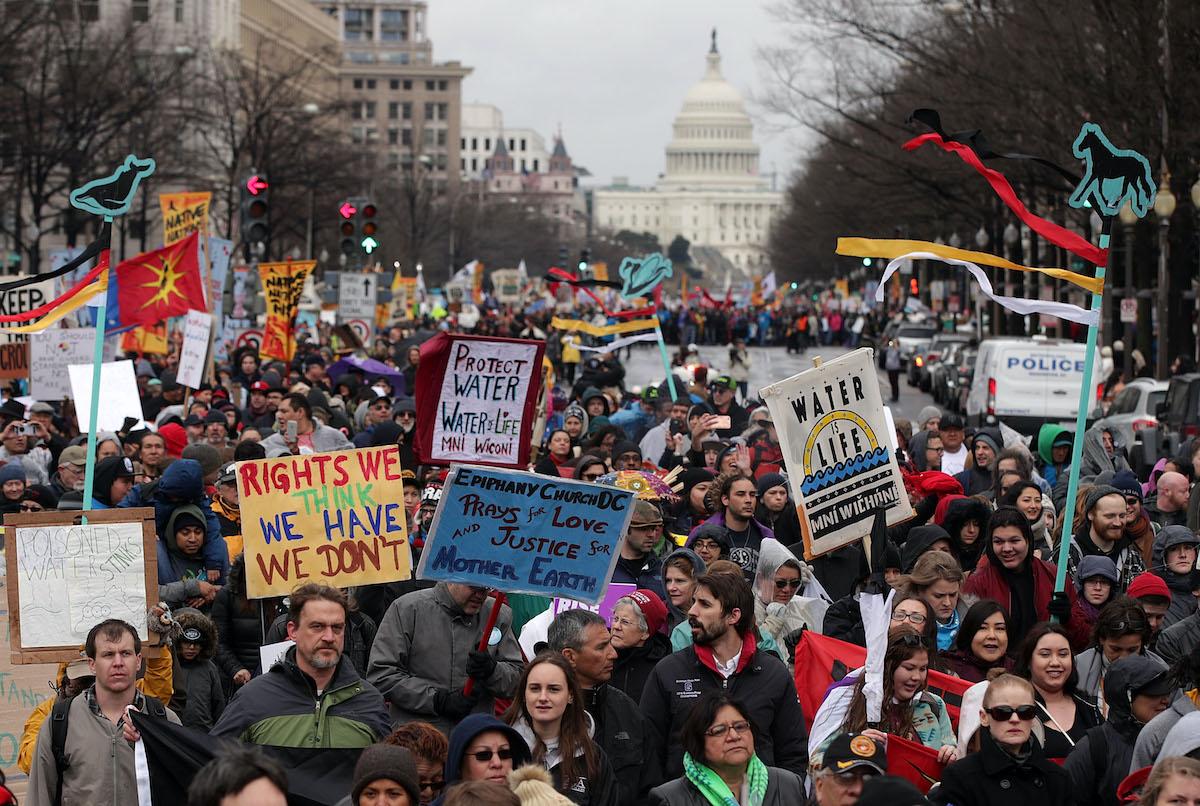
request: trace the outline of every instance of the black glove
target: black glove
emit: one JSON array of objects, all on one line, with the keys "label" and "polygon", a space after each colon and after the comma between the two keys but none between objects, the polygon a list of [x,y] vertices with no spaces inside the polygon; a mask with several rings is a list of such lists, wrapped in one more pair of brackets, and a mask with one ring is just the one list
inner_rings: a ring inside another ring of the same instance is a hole
[{"label": "black glove", "polygon": [[482,681],[487,680],[494,671],[497,665],[496,659],[487,652],[475,650],[470,652],[468,658],[466,665],[466,672],[469,677]]},{"label": "black glove", "polygon": [[480,697],[475,689],[470,696],[464,695],[461,690],[437,690],[434,696],[434,707],[437,714],[453,720],[460,720],[472,712]]},{"label": "black glove", "polygon": [[1048,605],[1048,613],[1053,617],[1061,624],[1065,626],[1070,622],[1071,616],[1071,605],[1067,593],[1064,591],[1054,593],[1051,600]]}]

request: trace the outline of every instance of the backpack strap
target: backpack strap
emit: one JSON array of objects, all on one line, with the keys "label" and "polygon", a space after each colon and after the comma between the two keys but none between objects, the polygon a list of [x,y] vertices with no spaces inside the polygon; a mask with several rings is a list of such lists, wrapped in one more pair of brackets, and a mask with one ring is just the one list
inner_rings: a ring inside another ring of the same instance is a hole
[{"label": "backpack strap", "polygon": [[63,778],[69,766],[65,752],[65,746],[69,725],[69,713],[73,698],[58,697],[54,704],[50,715],[51,727],[51,747],[55,762],[57,780],[54,804],[60,804],[62,800]]},{"label": "backpack strap", "polygon": [[149,716],[160,719],[166,719],[166,708],[158,698],[144,695],[144,699],[146,712]]}]

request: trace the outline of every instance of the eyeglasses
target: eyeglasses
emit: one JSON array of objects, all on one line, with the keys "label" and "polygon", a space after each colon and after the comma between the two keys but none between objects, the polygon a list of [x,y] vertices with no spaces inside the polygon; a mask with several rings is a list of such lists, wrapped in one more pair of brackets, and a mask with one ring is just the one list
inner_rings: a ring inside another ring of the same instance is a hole
[{"label": "eyeglasses", "polygon": [[615,617],[612,621],[612,626],[618,626],[631,628],[640,627],[636,621],[622,617]]},{"label": "eyeglasses", "polygon": [[782,590],[789,588],[794,590],[799,588],[801,584],[801,579],[790,579],[786,580],[780,579],[776,579],[774,582],[776,590]]},{"label": "eyeglasses", "polygon": [[926,621],[926,616],[918,613],[910,613],[899,611],[895,611],[891,616],[891,621],[901,623],[907,621],[915,625],[923,625]]},{"label": "eyeglasses", "polygon": [[731,731],[737,734],[743,734],[750,731],[751,727],[748,721],[743,720],[728,724],[722,724],[714,725],[705,731],[706,736],[716,738],[724,736],[727,732]]},{"label": "eyeglasses", "polygon": [[491,761],[494,755],[498,756],[500,760],[508,760],[513,758],[513,753],[511,748],[502,748],[496,751],[489,749],[485,749],[467,753],[467,755],[473,758],[480,763],[487,763]]},{"label": "eyeglasses", "polygon": [[693,542],[693,549],[702,550],[719,550],[720,547],[718,543],[712,540],[704,539],[700,539]]},{"label": "eyeglasses", "polygon": [[935,447],[937,448],[927,446],[926,450],[935,452],[940,454],[945,452],[944,447]]},{"label": "eyeglasses", "polygon": [[445,782],[441,780],[437,781],[419,781],[419,789],[422,790],[428,789],[435,793],[439,792],[445,788]]},{"label": "eyeglasses", "polygon": [[878,774],[875,770],[867,767],[858,767],[841,772],[830,771],[830,775],[840,783],[844,785],[849,785],[855,782],[864,780]]},{"label": "eyeglasses", "polygon": [[1036,715],[1037,711],[1035,705],[1029,704],[1015,707],[1003,705],[984,709],[991,717],[991,718],[999,722],[1008,722],[1014,714],[1022,721],[1031,721]]}]

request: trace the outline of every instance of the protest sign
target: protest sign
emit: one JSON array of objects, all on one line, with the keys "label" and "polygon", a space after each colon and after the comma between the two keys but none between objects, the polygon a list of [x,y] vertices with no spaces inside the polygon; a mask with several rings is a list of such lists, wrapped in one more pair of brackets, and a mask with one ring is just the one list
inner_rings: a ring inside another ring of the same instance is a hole
[{"label": "protest sign", "polygon": [[21,379],[29,377],[30,366],[29,361],[30,346],[28,342],[0,344],[0,379],[10,380],[15,379]]},{"label": "protest sign", "polygon": [[878,380],[869,349],[864,348],[764,388],[760,392],[776,425],[788,473],[792,480],[807,560],[861,539],[870,532],[875,509],[884,508],[889,526],[911,517],[912,511],[889,437]]},{"label": "protest sign", "polygon": [[605,485],[547,477],[528,472],[472,466],[453,465],[447,477],[418,570],[418,578],[485,586],[504,591],[568,598],[595,605],[602,601],[618,555],[618,546],[632,516],[633,493]]},{"label": "protest sign", "polygon": [[204,312],[189,309],[184,324],[183,339],[177,371],[177,382],[183,386],[196,390],[203,381],[212,322],[212,316]]},{"label": "protest sign", "polygon": [[413,306],[416,301],[417,287],[417,278],[398,277],[393,281],[392,291],[393,295],[389,315],[390,321],[399,321],[415,318],[413,311]]},{"label": "protest sign", "polygon": [[234,245],[230,240],[214,237],[208,237],[208,253],[210,264],[208,306],[210,310],[218,312],[223,309],[223,295],[233,253]]},{"label": "protest sign", "polygon": [[559,613],[573,609],[587,609],[602,617],[607,625],[611,623],[614,608],[618,600],[636,591],[638,585],[630,583],[610,583],[606,588],[603,600],[597,605],[591,605],[575,600],[559,597],[552,600],[550,608],[527,621],[520,631],[518,642],[526,657],[531,658],[537,654],[537,644],[547,642],[548,628]]},{"label": "protest sign", "polygon": [[209,210],[212,194],[207,192],[160,193],[160,203],[163,220],[163,244],[169,245],[181,240],[195,232],[206,234],[208,229]]},{"label": "protest sign", "polygon": [[281,263],[261,263],[259,269],[266,308],[266,319],[260,353],[261,357],[285,361],[290,361],[295,351],[294,322],[304,287],[305,279],[315,266],[317,261],[288,261]]},{"label": "protest sign", "polygon": [[[95,428],[114,432],[121,429],[127,417],[138,421],[142,420],[142,410],[132,361],[126,360],[101,364],[101,384],[104,394],[99,396],[98,415]],[[74,364],[67,367],[78,420],[84,430],[91,421],[91,411],[93,366],[90,362],[86,364]]]},{"label": "protest sign", "polygon": [[78,514],[54,512],[8,515],[4,516],[12,662],[16,664],[74,660],[91,627],[106,618],[121,618],[134,626],[144,642],[150,639],[146,625],[148,607],[158,601],[157,555],[153,508],[127,508],[89,511],[87,525],[77,523]]},{"label": "protest sign", "polygon": [[346,322],[357,319],[373,322],[375,318],[377,280],[378,274],[360,274],[344,271],[340,276],[337,315],[340,322]]},{"label": "protest sign", "polygon": [[[55,279],[50,279],[19,287],[0,290],[0,315],[10,315],[23,313],[43,306],[57,298]],[[0,344],[28,341],[29,336],[22,333],[0,333]],[[16,275],[4,277],[6,285],[11,285],[15,281],[27,279],[28,275]]]},{"label": "protest sign", "polygon": [[31,335],[30,348],[30,395],[38,401],[62,400],[71,396],[70,376],[62,371],[63,367],[73,364],[83,364],[92,361],[95,336],[95,328],[63,329],[52,328]]},{"label": "protest sign", "polygon": [[285,595],[302,581],[316,581],[340,587],[405,580],[411,578],[411,557],[403,502],[400,498],[401,468],[398,448],[393,446],[238,462],[237,474],[246,564],[247,591],[250,598]]},{"label": "protest sign", "polygon": [[524,468],[529,463],[529,442],[540,385],[536,383],[546,344],[539,342],[441,333],[422,345],[414,395],[419,415],[414,448],[422,464],[474,463],[501,467]]}]

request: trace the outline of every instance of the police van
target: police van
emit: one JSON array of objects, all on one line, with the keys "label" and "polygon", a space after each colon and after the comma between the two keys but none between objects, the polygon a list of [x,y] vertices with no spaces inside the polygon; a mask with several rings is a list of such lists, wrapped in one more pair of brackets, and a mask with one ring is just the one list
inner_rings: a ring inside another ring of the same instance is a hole
[{"label": "police van", "polygon": [[[986,340],[980,344],[972,383],[966,404],[966,413],[969,424],[983,424],[991,416],[1024,434],[1035,435],[1043,423],[1050,422],[1073,426],[1076,418],[1086,357],[1086,345],[1077,342],[1036,337],[1028,338],[1006,337]],[[1091,401],[1098,400],[1103,383],[1097,355],[1093,370]]]}]

